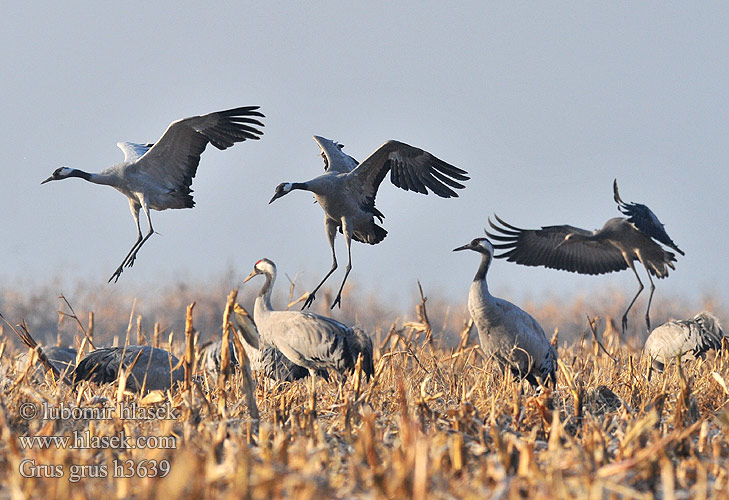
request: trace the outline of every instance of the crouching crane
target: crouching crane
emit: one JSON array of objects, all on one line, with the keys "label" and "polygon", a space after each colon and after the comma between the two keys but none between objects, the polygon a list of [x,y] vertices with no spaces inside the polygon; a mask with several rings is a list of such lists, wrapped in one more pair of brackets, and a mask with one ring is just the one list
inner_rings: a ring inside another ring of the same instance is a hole
[{"label": "crouching crane", "polygon": [[121,370],[131,368],[126,384],[126,390],[137,392],[170,389],[184,380],[184,371],[177,357],[165,350],[149,346],[131,345],[124,347],[113,347],[96,349],[88,354],[69,372],[64,372],[53,362],[25,329],[13,330],[30,349],[37,348],[39,361],[59,379],[70,385],[75,386],[83,380],[101,384],[111,383],[117,380]]},{"label": "crouching crane", "polygon": [[690,319],[667,322],[654,329],[647,338],[644,347],[644,353],[650,357],[654,367],[662,372],[665,365],[677,357],[684,361],[703,358],[708,351],[721,348],[724,334],[719,321],[713,314],[704,311]]}]

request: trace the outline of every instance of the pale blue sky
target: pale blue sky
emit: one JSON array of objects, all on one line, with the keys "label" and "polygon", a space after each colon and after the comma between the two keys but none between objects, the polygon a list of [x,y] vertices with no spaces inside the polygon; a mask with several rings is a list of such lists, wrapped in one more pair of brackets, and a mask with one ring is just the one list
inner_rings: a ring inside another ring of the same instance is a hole
[{"label": "pale blue sky", "polygon": [[[612,179],[617,177],[623,198],[651,206],[685,254],[669,278],[657,283],[656,301],[669,294],[695,299],[706,292],[726,295],[728,234],[727,188],[729,181],[729,7],[725,2],[464,2],[453,5],[437,2],[234,2],[225,6],[195,2],[4,2],[0,25],[3,119],[0,123],[2,233],[0,276],[5,285],[28,276],[40,282],[49,277],[105,282],[136,238],[126,199],[113,189],[75,179],[39,185],[60,164],[95,172],[123,159],[116,141],[154,142],[174,119],[244,105],[260,105],[265,115],[265,137],[222,152],[209,148],[204,154],[193,186],[197,208],[152,213],[156,234],[141,251],[137,262],[111,289],[153,288],[177,280],[201,280],[232,267],[244,278],[258,258],[269,257],[304,286],[313,287],[330,267],[330,256],[322,224],[323,213],[307,193],[294,193],[268,206],[278,182],[307,180],[323,172],[313,134],[340,141],[350,155],[361,160],[387,139],[402,139],[470,172],[472,179],[459,199],[449,200],[403,192],[385,181],[376,200],[390,235],[379,246],[354,245],[351,281],[386,298],[414,294],[416,281],[463,304],[479,257],[450,251],[480,235],[494,211],[514,225],[526,227],[567,223],[593,230],[618,214],[612,198]],[[565,295],[608,287],[636,290],[630,271],[596,278],[496,261],[489,276],[492,292],[508,296],[537,298],[552,292]],[[341,264],[347,261],[343,239],[337,240]],[[329,281],[335,287],[343,277],[343,266]]]}]

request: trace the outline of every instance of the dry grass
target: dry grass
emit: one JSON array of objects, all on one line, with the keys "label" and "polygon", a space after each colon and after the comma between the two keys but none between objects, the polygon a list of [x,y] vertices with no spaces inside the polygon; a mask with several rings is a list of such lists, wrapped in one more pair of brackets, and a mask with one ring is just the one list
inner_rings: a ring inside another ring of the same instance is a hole
[{"label": "dry grass", "polygon": [[[550,332],[559,327],[560,365],[557,390],[538,393],[499,372],[479,353],[475,331],[468,332],[464,302],[456,307],[441,299],[428,300],[425,310],[405,314],[401,321],[387,315],[372,298],[367,309],[345,309],[362,303],[345,296],[345,308],[337,317],[366,325],[376,342],[376,376],[368,384],[351,377],[341,389],[335,381],[318,380],[313,394],[310,381],[279,385],[260,379],[255,392],[260,418],[258,433],[246,405],[240,372],[223,385],[212,379],[156,400],[125,394],[124,402],[174,407],[177,419],[147,421],[116,418],[100,421],[82,419],[22,420],[19,409],[25,404],[92,406],[117,401],[117,388],[82,385],[76,393],[50,379],[34,385],[12,354],[22,350],[14,339],[0,350],[0,478],[0,498],[388,498],[729,498],[729,346],[712,358],[656,373],[634,348],[641,340],[636,326],[628,342],[621,341],[610,320],[598,319],[595,330],[609,356],[598,345],[588,327],[586,316],[618,317],[626,297],[610,294],[596,301],[608,310],[593,311],[591,300],[526,306]],[[21,449],[19,436],[71,435],[74,430],[97,436],[129,435],[176,436],[176,449]],[[92,479],[69,482],[71,465],[107,465],[109,478],[114,461],[169,460],[169,473],[165,478]],[[46,325],[57,307],[70,314],[62,302],[42,307],[12,307],[6,295],[0,303],[0,311],[11,320],[27,319],[31,332],[53,344],[55,333]],[[109,344],[114,336],[123,342],[131,314],[120,306],[95,309],[95,344]],[[196,298],[195,326],[208,336],[219,335],[227,289]],[[176,326],[160,325],[159,344],[182,356],[184,345],[185,294],[171,292],[160,304],[174,305]],[[23,459],[64,467],[65,478],[25,479],[18,472]],[[153,326],[171,311],[146,310],[137,328],[136,312],[132,315],[131,338],[154,342]],[[65,315],[60,328],[64,339],[81,338],[81,326],[88,329],[88,309],[73,303],[81,323]],[[670,303],[653,312],[656,325],[671,316],[688,317],[704,307]],[[631,326],[641,323],[639,314],[630,318]]]}]

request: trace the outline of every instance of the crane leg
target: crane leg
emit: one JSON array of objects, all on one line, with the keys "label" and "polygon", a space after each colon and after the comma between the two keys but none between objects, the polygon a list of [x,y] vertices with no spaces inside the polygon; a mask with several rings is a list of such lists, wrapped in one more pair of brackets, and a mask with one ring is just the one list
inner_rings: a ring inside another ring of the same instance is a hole
[{"label": "crane leg", "polygon": [[336,297],[330,308],[331,309],[338,305],[341,309],[341,295],[342,291],[352,267],[351,260],[351,244],[352,232],[347,226],[346,221],[344,221],[342,227],[345,238],[345,242],[347,247],[348,257],[348,261],[347,265],[345,269],[345,274]]},{"label": "crane leg", "polygon": [[302,310],[310,306],[316,298],[315,294],[329,277],[338,267],[334,245],[334,241],[336,236],[337,226],[336,221],[327,218],[325,221],[325,225],[328,239],[332,254],[332,265],[328,273],[324,277],[314,290],[313,292],[309,293],[305,302],[302,308]]},{"label": "crane leg", "polygon": [[141,205],[135,202],[130,199],[129,202],[130,206],[130,210],[134,219],[137,229],[137,239],[125,257],[122,262],[109,279],[108,282],[114,281],[116,283],[121,275],[125,263],[129,257],[140,244],[143,239],[139,219],[139,212]]},{"label": "crane leg", "polygon": [[134,205],[130,200],[130,207],[136,223],[138,232],[137,239],[135,243],[125,257],[120,265],[108,281],[109,283],[113,279],[116,284],[122,272],[124,267],[131,267],[135,261],[137,253],[154,232],[149,211],[149,207],[145,204],[140,208],[144,208],[145,214],[147,218],[149,226],[149,230],[147,234],[143,239],[139,219],[139,213],[140,205]]},{"label": "crane leg", "polygon": [[146,241],[151,237],[154,232],[151,223],[149,230],[147,234],[137,246],[130,253],[125,260],[125,267],[132,267],[135,261],[137,253],[141,248]]},{"label": "crane leg", "polygon": [[650,272],[646,266],[650,283],[650,291],[646,313],[645,319],[646,319],[647,330],[649,333],[651,329],[650,324],[650,308],[655,288],[655,286],[651,276]]},{"label": "crane leg", "polygon": [[[631,301],[622,317],[622,333],[624,336],[627,326],[627,315],[636,300],[644,288],[644,286],[635,268],[631,262],[630,266],[634,273],[639,284],[639,288],[636,294]],[[650,273],[649,276],[650,279]]]}]

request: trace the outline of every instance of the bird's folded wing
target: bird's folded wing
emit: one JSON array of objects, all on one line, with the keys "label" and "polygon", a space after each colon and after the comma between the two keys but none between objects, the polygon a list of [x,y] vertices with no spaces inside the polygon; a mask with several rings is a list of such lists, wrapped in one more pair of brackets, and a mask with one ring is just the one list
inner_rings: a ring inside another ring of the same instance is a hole
[{"label": "bird's folded wing", "polygon": [[569,225],[547,226],[540,229],[520,229],[505,222],[496,215],[497,224],[489,219],[489,223],[495,232],[486,231],[487,236],[498,243],[492,245],[497,249],[506,251],[494,257],[505,258],[509,261],[528,266],[540,266],[584,274],[601,274],[626,269],[628,266],[619,250],[608,243],[600,241],[578,241],[562,244],[566,236],[571,233],[589,237],[592,232]]},{"label": "bird's folded wing", "polygon": [[351,172],[355,184],[360,190],[365,201],[373,203],[379,186],[389,170],[391,177],[391,182],[404,190],[427,194],[431,191],[439,196],[446,198],[459,196],[453,189],[462,189],[466,186],[457,181],[465,181],[469,179],[466,171],[442,161],[426,151],[394,140],[390,140],[383,144]]}]

